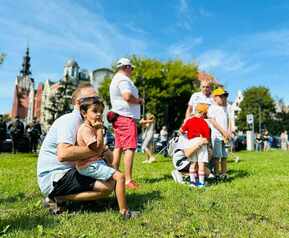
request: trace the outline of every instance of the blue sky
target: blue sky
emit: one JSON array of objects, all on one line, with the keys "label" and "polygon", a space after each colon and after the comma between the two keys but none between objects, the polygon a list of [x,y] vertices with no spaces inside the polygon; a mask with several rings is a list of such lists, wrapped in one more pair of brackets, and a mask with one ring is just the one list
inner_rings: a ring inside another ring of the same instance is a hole
[{"label": "blue sky", "polygon": [[188,62],[196,62],[201,69],[211,73],[229,89],[231,101],[236,95],[237,91],[255,85],[263,85],[269,87],[274,98],[283,98],[285,102],[289,103],[289,40],[289,2],[274,0],[251,1],[247,0],[240,1],[222,0],[172,0],[168,1],[160,0],[109,0],[60,0],[1,0],[0,15],[0,51],[7,54],[6,61],[0,67],[0,113],[5,113],[11,110],[13,91],[16,76],[21,68],[22,60],[28,42],[31,54],[32,73],[37,83],[42,82],[49,78],[53,80],[59,79],[63,73],[63,66],[67,59],[72,57],[77,60],[81,68],[92,70],[98,67],[109,67],[117,58],[133,54],[165,60],[178,58]]}]

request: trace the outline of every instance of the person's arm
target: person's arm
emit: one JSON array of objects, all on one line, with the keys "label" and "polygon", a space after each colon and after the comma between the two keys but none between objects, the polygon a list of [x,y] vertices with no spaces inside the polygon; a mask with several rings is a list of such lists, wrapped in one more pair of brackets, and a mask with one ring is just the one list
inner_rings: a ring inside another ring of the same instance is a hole
[{"label": "person's arm", "polygon": [[140,104],[140,105],[144,103],[144,99],[142,98],[138,98],[134,96],[131,92],[125,91],[127,92],[122,93],[122,98],[130,104]]},{"label": "person's arm", "polygon": [[96,152],[91,149],[87,146],[78,146],[70,144],[62,143],[57,145],[57,159],[61,162],[74,161],[83,160],[96,155]]},{"label": "person's arm", "polygon": [[202,138],[202,140],[201,140],[197,143],[191,147],[189,148],[184,149],[184,153],[186,157],[190,157],[199,150],[202,145],[207,144],[208,144],[208,140],[206,138]]},{"label": "person's arm", "polygon": [[228,139],[229,135],[229,133],[226,133],[228,132],[224,130],[215,119],[216,118],[209,118],[208,121],[222,134],[225,139]]}]

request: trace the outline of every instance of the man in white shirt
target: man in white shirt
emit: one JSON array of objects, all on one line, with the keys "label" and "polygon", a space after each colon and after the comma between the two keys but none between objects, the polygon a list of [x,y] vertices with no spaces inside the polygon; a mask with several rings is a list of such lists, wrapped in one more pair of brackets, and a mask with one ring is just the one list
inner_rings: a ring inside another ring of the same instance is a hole
[{"label": "man in white shirt", "polygon": [[124,152],[124,163],[125,171],[126,187],[130,189],[134,189],[138,188],[138,184],[132,179],[132,167],[133,163],[134,153],[137,147],[137,129],[136,120],[140,120],[140,106],[144,103],[143,99],[139,97],[139,93],[138,90],[130,78],[132,71],[134,67],[131,63],[129,59],[125,58],[120,58],[117,63],[117,72],[114,76],[110,85],[110,99],[112,107],[111,111],[117,114],[117,118],[113,122],[113,126],[115,137],[115,146],[113,154],[113,165],[118,169],[122,153]]},{"label": "man in white shirt", "polygon": [[[66,114],[54,121],[47,134],[40,149],[37,166],[37,174],[39,187],[43,195],[47,198],[45,201],[53,213],[58,212],[57,203],[61,200],[83,201],[94,200],[107,196],[114,188],[114,183],[112,179],[106,182],[98,181],[89,177],[83,176],[79,174],[74,165],[74,161],[83,160],[96,155],[96,152],[92,150],[87,146],[77,146],[76,141],[77,131],[83,120],[79,111],[79,98],[92,97],[96,96],[96,92],[92,86],[88,84],[77,87],[72,96],[74,107],[74,111]],[[104,155],[112,161],[112,156],[110,151],[103,151]]]},{"label": "man in white shirt", "polygon": [[190,117],[195,111],[195,106],[199,103],[204,103],[210,105],[208,106],[212,105],[213,101],[212,97],[211,96],[211,86],[209,81],[203,80],[205,81],[201,81],[201,86],[200,84],[201,90],[200,92],[193,93],[189,101],[185,116],[186,119]]}]

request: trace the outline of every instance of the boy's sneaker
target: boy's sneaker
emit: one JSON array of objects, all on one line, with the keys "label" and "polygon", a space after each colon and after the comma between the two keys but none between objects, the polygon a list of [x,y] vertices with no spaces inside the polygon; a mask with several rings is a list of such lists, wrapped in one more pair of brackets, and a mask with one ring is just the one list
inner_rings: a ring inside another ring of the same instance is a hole
[{"label": "boy's sneaker", "polygon": [[199,188],[201,188],[205,187],[205,183],[199,182],[198,182],[196,186]]},{"label": "boy's sneaker", "polygon": [[129,210],[124,213],[120,215],[123,217],[124,221],[125,220],[133,219],[139,216],[140,214],[140,212],[138,211],[133,211]]},{"label": "boy's sneaker", "polygon": [[197,183],[193,182],[190,181],[189,184],[190,187],[197,187]]},{"label": "boy's sneaker", "polygon": [[177,170],[173,170],[171,173],[171,174],[173,178],[176,183],[180,183],[183,184],[184,183],[182,174],[178,171]]},{"label": "boy's sneaker", "polygon": [[127,183],[126,182],[126,187],[127,189],[131,189],[134,190],[139,188],[140,187],[139,184],[138,185],[135,181],[131,180]]}]

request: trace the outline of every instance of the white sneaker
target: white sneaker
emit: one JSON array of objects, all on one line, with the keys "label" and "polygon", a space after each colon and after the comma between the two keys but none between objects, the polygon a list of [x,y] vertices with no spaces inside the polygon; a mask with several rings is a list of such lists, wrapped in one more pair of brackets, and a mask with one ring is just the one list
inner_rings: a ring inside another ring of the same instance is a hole
[{"label": "white sneaker", "polygon": [[177,170],[173,170],[171,173],[173,178],[176,183],[180,183],[183,184],[184,183],[182,174],[178,171]]},{"label": "white sneaker", "polygon": [[211,172],[208,176],[209,179],[211,179],[215,178],[215,175],[212,173]]}]

